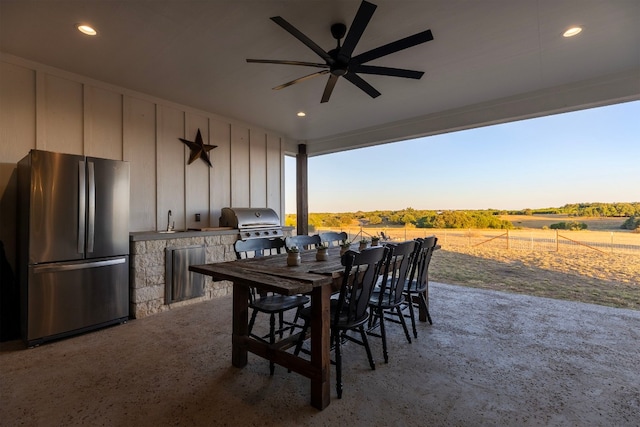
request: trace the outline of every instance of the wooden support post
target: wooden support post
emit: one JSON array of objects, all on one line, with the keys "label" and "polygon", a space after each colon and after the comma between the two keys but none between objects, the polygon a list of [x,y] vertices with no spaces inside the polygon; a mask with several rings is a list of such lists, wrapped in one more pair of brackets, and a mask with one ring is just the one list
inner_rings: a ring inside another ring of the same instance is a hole
[{"label": "wooden support post", "polygon": [[306,144],[298,144],[298,153],[296,157],[296,185],[297,207],[297,235],[308,235],[309,230],[308,223],[309,212],[308,211],[308,156],[306,150]]}]

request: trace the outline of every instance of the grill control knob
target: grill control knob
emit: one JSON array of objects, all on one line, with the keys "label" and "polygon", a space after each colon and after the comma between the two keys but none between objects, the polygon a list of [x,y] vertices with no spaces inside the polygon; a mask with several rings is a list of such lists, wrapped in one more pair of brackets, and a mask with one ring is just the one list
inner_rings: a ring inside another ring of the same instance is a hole
[{"label": "grill control knob", "polygon": [[246,233],[245,234],[246,237],[250,237],[251,235],[252,234],[248,232]]}]

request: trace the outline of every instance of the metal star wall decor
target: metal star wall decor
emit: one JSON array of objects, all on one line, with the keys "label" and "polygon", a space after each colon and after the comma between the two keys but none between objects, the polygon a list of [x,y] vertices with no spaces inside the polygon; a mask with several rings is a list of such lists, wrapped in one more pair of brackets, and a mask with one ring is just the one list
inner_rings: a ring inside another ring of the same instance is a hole
[{"label": "metal star wall decor", "polygon": [[212,168],[212,164],[207,153],[218,146],[212,145],[204,144],[199,127],[197,133],[195,141],[189,141],[182,138],[178,138],[191,149],[190,157],[188,163],[189,164],[200,158]]}]

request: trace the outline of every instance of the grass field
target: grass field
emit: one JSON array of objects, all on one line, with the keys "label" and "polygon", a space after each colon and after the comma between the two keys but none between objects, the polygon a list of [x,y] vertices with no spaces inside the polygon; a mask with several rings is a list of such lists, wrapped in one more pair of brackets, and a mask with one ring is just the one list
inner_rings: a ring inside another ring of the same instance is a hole
[{"label": "grass field", "polygon": [[592,217],[572,217],[567,215],[551,214],[543,215],[501,215],[500,218],[504,220],[511,221],[515,227],[527,229],[541,229],[544,227],[548,227],[552,224],[563,222],[570,222],[575,221],[587,224],[587,230],[598,231],[626,231],[619,228],[627,218],[614,218]]},{"label": "grass field", "polygon": [[[624,253],[640,253],[640,234],[627,230],[616,229],[584,230],[577,231],[561,230],[545,230],[540,227],[525,228],[514,230],[484,229],[437,229],[401,227],[345,227],[336,231],[344,231],[348,233],[350,240],[358,240],[363,236],[368,239],[373,235],[379,235],[383,233],[393,240],[406,240],[435,234],[438,238],[440,244],[446,247],[467,247],[484,246],[490,248],[518,249],[548,251],[561,251],[570,246],[596,251]],[[314,232],[320,232],[334,228],[318,228]]]},{"label": "grass field", "polygon": [[449,247],[435,252],[430,267],[430,280],[439,282],[553,298],[570,300],[631,309],[640,309],[640,255],[630,254],[612,254],[581,250],[577,251],[551,252],[479,248]]},{"label": "grass field", "polygon": [[[600,227],[591,230],[558,232],[561,241],[569,242],[566,238],[579,243],[569,244],[557,244],[555,230],[541,230],[545,220],[528,217],[524,217],[538,226],[508,232],[513,239],[508,250],[506,243],[506,230],[472,230],[363,227],[362,231],[367,237],[382,232],[398,241],[435,234],[442,248],[434,254],[430,270],[430,280],[446,283],[598,304],[622,308],[640,309],[640,252],[636,249],[624,249],[625,244],[640,249],[640,234],[612,228],[617,222],[593,219]],[[349,233],[350,239],[357,239],[360,227],[342,229]],[[559,222],[567,219],[559,216],[552,219],[547,217],[546,221]],[[590,242],[591,247],[579,242]]]}]

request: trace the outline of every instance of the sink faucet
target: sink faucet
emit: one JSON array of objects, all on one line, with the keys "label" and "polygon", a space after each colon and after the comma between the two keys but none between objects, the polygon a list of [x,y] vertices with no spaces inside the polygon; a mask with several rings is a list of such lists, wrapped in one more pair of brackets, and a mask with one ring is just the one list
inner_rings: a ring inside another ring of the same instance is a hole
[{"label": "sink faucet", "polygon": [[172,223],[171,218],[172,220],[172,211],[170,210],[168,210],[168,216],[167,231],[173,231],[175,226],[175,222]]}]

